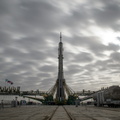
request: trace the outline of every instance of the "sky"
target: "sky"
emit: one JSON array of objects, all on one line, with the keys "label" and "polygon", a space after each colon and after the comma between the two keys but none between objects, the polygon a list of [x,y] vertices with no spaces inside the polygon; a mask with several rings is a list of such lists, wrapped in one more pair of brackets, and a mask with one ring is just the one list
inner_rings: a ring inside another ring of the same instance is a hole
[{"label": "sky", "polygon": [[20,86],[22,90],[36,90],[47,91],[54,85],[57,78],[58,72],[58,44],[60,40],[60,32],[62,32],[62,40],[64,48],[64,75],[66,82],[74,91],[89,90],[98,90],[104,87],[108,87],[114,85],[120,85],[120,0],[55,0],[0,0],[0,86],[5,86],[5,78],[11,81],[15,84],[11,85],[7,84],[7,86]]}]

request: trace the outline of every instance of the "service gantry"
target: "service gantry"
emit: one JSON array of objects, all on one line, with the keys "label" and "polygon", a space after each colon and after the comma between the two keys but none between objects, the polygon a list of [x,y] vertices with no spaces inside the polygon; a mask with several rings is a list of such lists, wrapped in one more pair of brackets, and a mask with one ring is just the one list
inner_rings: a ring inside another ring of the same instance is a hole
[{"label": "service gantry", "polygon": [[55,96],[55,100],[57,100],[59,102],[64,102],[69,95],[73,95],[74,93],[74,91],[67,85],[64,77],[63,66],[63,57],[64,59],[63,54],[63,46],[62,39],[62,35],[60,32],[60,40],[58,50],[58,77],[55,84],[54,85],[47,93],[52,94],[50,95]]}]

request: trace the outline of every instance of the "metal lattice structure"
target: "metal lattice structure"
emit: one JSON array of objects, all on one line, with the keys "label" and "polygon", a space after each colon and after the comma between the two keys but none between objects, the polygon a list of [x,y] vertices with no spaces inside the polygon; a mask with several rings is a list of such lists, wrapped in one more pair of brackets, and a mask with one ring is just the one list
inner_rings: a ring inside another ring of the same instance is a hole
[{"label": "metal lattice structure", "polygon": [[67,85],[64,77],[63,66],[63,57],[64,59],[63,54],[63,46],[62,39],[62,35],[60,32],[60,39],[58,51],[58,77],[56,81],[56,82],[52,88],[47,91],[47,93],[53,96],[55,96],[55,99],[60,102],[63,101],[67,100],[66,99],[66,96],[73,95],[74,93],[74,91]]}]

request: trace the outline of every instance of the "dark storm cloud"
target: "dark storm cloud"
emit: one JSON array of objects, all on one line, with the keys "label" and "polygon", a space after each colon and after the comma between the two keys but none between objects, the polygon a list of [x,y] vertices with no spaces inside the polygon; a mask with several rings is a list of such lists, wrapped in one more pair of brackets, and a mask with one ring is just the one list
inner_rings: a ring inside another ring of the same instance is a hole
[{"label": "dark storm cloud", "polygon": [[81,52],[81,53],[76,55],[74,60],[73,61],[73,62],[77,62],[82,63],[80,62],[84,63],[88,63],[89,61],[89,63],[93,61],[93,58],[91,54],[83,52]]},{"label": "dark storm cloud", "polygon": [[45,65],[40,68],[39,69],[44,72],[53,72],[57,69],[55,68],[57,67],[49,65]]},{"label": "dark storm cloud", "polygon": [[76,55],[73,53],[69,52],[69,49],[68,52],[64,52],[64,60],[66,65],[67,63],[70,64],[66,61],[70,61],[74,60]]},{"label": "dark storm cloud", "polygon": [[45,28],[47,29],[51,28],[52,26],[52,28],[57,25],[60,25],[56,22],[61,18],[58,19],[57,14],[61,14],[59,9],[51,4],[50,2],[42,1],[22,1],[21,3],[21,7],[22,7],[24,12],[23,16],[22,16],[25,21],[29,23],[28,24],[36,25],[41,24],[38,26],[44,27],[45,30]]},{"label": "dark storm cloud", "polygon": [[[113,1],[115,0],[108,1],[110,0],[103,1],[105,0],[99,0],[93,1],[95,0],[92,0],[88,1],[84,4],[77,4],[75,8],[73,9],[71,8],[69,12],[71,13],[64,18],[64,22],[67,27],[69,26],[69,30],[74,34],[78,33],[78,29],[80,31],[86,29],[86,27],[88,27],[92,24],[91,20],[97,24],[100,26],[98,27],[107,28],[111,28],[115,30],[119,31],[119,27],[120,25],[119,21],[120,15],[119,16],[120,10],[120,2],[117,0]],[[82,35],[82,33],[80,33],[78,34]],[[74,32],[73,30],[74,28]]]},{"label": "dark storm cloud", "polygon": [[110,28],[110,27],[116,30],[119,30],[120,23],[119,25],[118,21],[120,18],[120,2],[117,0],[114,1],[114,0],[109,1],[109,0],[104,1],[104,0],[99,1],[102,2],[103,6],[100,8],[96,8],[92,9],[94,19],[98,25],[103,26],[101,27],[106,27]]},{"label": "dark storm cloud", "polygon": [[48,91],[51,87],[52,89],[52,87],[55,83],[56,79],[52,77],[50,77],[42,80],[40,85],[39,88],[41,90],[45,90]]},{"label": "dark storm cloud", "polygon": [[116,71],[111,71],[110,74],[116,75],[114,74],[118,75],[120,72],[120,70],[114,70]]},{"label": "dark storm cloud", "polygon": [[120,45],[117,45],[110,43],[107,48],[108,48],[109,51],[118,51],[120,47],[118,46]]},{"label": "dark storm cloud", "polygon": [[8,68],[7,69],[4,74],[6,73],[13,74],[11,73],[15,73],[18,74],[16,73],[20,74],[23,70],[23,73],[25,71],[29,71],[27,70],[32,69],[31,66],[23,65],[24,64],[20,65],[14,65]]},{"label": "dark storm cloud", "polygon": [[8,9],[9,3],[8,2],[10,1],[1,0],[0,3],[1,3],[0,6],[0,14],[3,15],[7,13],[9,13],[9,7]]},{"label": "dark storm cloud", "polygon": [[120,37],[118,37],[117,38],[120,42]]},{"label": "dark storm cloud", "polygon": [[0,31],[0,47],[9,45],[11,41],[11,36],[7,33],[1,30]]},{"label": "dark storm cloud", "polygon": [[69,65],[68,67],[67,65],[67,70],[65,70],[65,76],[67,76],[71,74],[72,75],[79,73],[82,71],[80,67],[81,66],[75,65]]},{"label": "dark storm cloud", "polygon": [[110,57],[113,61],[118,62],[120,62],[120,53],[119,52],[115,52],[111,54]]},{"label": "dark storm cloud", "polygon": [[[69,15],[64,19],[65,23],[65,25],[70,26],[71,29],[76,29],[76,28],[80,29],[85,28],[86,24],[88,25],[89,24],[88,19],[90,19],[90,14],[89,16],[90,13],[86,10],[84,6],[80,5],[76,6],[76,9],[74,9],[70,10],[70,15]],[[81,28],[76,27],[78,26]]]},{"label": "dark storm cloud", "polygon": [[112,62],[108,64],[108,67],[112,69],[116,69],[116,70],[120,68],[120,64],[118,63]]},{"label": "dark storm cloud", "polygon": [[99,79],[104,79],[108,80],[112,78],[110,77],[99,77]]},{"label": "dark storm cloud", "polygon": [[52,76],[48,73],[38,73],[37,76],[39,77],[43,76],[41,77],[46,78],[47,77],[48,78]]},{"label": "dark storm cloud", "polygon": [[[100,38],[93,36],[88,36],[90,37],[84,36],[73,36],[75,37],[71,38],[71,41],[70,41],[73,45],[87,48],[89,50],[95,54],[97,55],[98,53],[100,56],[100,52],[101,53],[107,49],[105,45],[104,46],[100,40]],[[73,41],[74,39],[75,41],[76,42]]]},{"label": "dark storm cloud", "polygon": [[46,37],[45,31],[47,34],[47,31],[50,32],[52,27],[53,30],[53,28],[60,27],[61,15],[62,14],[60,10],[49,2],[41,0],[37,1],[30,1],[24,0],[26,1],[20,0],[21,1],[15,0],[17,1],[11,0],[8,1],[6,0],[6,2],[3,1],[1,4],[1,6],[4,2],[3,8],[8,10],[5,11],[4,9],[4,15],[2,15],[1,20],[1,29],[2,27],[4,31],[10,31],[12,35],[18,35],[29,36],[33,34],[38,34],[41,36],[45,35]]},{"label": "dark storm cloud", "polygon": [[41,36],[35,35],[34,34],[26,37],[23,37],[23,38],[17,41],[16,40],[16,44],[17,44],[22,47],[32,51],[33,50],[35,49],[36,51],[36,47],[38,49],[43,47],[46,43],[46,42]]},{"label": "dark storm cloud", "polygon": [[81,77],[83,77],[83,78],[86,77],[90,77],[91,75],[89,68],[86,68],[86,65],[85,67],[81,67],[84,71],[84,69],[87,70],[83,72],[82,75],[80,78],[82,79]]},{"label": "dark storm cloud", "polygon": [[[94,64],[88,65],[85,66],[86,69],[88,69],[89,71],[94,71],[95,68],[98,72],[103,72],[103,71],[105,72],[105,71],[110,71],[110,70],[114,69],[114,70],[118,68],[118,66],[116,65],[117,63],[113,64],[113,61],[112,60],[102,60],[102,61],[101,60],[96,61]],[[114,65],[115,65],[115,66]],[[113,66],[114,66],[114,67]]]}]

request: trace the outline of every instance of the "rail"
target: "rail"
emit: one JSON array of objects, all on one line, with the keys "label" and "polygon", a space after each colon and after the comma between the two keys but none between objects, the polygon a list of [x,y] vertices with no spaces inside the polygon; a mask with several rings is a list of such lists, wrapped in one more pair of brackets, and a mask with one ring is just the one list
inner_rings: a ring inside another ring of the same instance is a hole
[{"label": "rail", "polygon": [[69,113],[65,107],[63,107],[70,119],[70,120],[74,120],[76,119],[72,117],[70,113]]},{"label": "rail", "polygon": [[59,106],[53,111],[53,112],[50,117],[45,120],[51,120],[53,117]]},{"label": "rail", "polygon": [[[49,118],[43,119],[46,120],[52,120],[53,118],[60,106],[58,106],[53,112]],[[69,120],[75,120],[71,115],[66,109],[66,108],[62,106]]]}]

